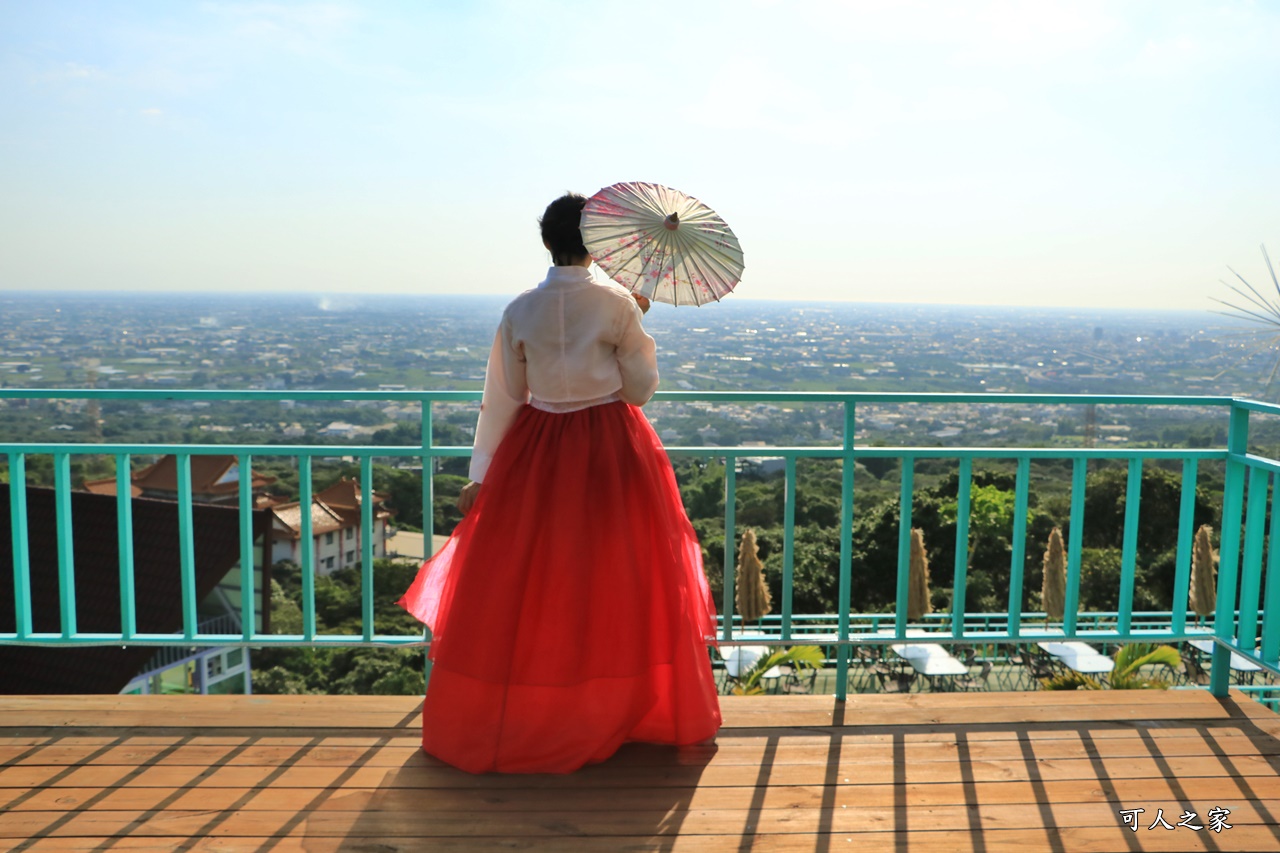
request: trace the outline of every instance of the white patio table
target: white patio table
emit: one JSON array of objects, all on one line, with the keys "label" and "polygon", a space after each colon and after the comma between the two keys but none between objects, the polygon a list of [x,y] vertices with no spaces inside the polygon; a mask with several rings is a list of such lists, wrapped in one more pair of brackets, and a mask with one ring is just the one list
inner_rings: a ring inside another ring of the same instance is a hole
[{"label": "white patio table", "polygon": [[[931,687],[936,688],[936,678],[968,675],[968,667],[960,660],[953,656],[938,644],[928,643],[902,643],[889,646],[893,652],[907,661],[915,671],[930,678]],[[909,628],[907,636],[928,636],[927,632]]]},{"label": "white patio table", "polygon": [[908,663],[919,673],[928,677],[968,675],[968,668],[963,662],[944,652],[940,654],[934,654],[919,656],[904,656]]},{"label": "white patio table", "polygon": [[1114,660],[1100,653],[1094,648],[1086,643],[1075,641],[1043,641],[1036,644],[1042,649],[1059,660],[1066,666],[1075,671],[1085,674],[1098,674],[1111,672],[1114,668]]},{"label": "white patio table", "polygon": [[[769,654],[769,648],[765,646],[737,646],[726,649],[721,649],[720,653],[725,665],[725,671],[732,678],[738,678],[740,674],[750,669],[758,660]],[[766,671],[761,677],[766,680],[779,678],[781,674],[780,668],[775,666]]]},{"label": "white patio table", "polygon": [[[1262,668],[1233,651],[1230,655],[1229,667],[1233,670],[1239,672],[1259,672]],[[1205,654],[1212,654],[1215,644],[1213,640],[1188,640],[1191,645]]]}]

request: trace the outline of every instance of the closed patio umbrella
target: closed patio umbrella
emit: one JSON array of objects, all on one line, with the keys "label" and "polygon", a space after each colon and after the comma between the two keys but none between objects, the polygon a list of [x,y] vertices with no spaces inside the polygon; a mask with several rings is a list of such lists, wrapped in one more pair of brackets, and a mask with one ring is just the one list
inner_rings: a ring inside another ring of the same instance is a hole
[{"label": "closed patio umbrella", "polygon": [[1053,527],[1044,556],[1042,590],[1042,605],[1045,612],[1047,621],[1059,621],[1063,619],[1065,606],[1066,560],[1060,527]]},{"label": "closed patio umbrella", "polygon": [[744,621],[755,621],[760,619],[771,611],[771,596],[763,575],[763,564],[758,557],[758,546],[753,528],[748,528],[741,537],[736,570],[737,579],[736,602],[738,611]]},{"label": "closed patio umbrella", "polygon": [[1200,618],[1214,614],[1216,606],[1216,567],[1217,557],[1212,546],[1211,529],[1209,525],[1202,525],[1196,533],[1193,546],[1189,595],[1190,606]]},{"label": "closed patio umbrella", "polygon": [[912,528],[909,568],[909,584],[907,608],[907,616],[910,621],[920,620],[924,615],[933,612],[930,596],[928,560],[926,556],[922,529]]}]

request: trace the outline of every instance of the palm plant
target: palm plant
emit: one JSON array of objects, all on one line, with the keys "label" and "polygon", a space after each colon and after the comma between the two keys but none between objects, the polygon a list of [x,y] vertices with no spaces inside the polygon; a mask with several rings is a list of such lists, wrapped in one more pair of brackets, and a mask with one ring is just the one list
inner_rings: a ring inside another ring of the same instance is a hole
[{"label": "palm plant", "polygon": [[825,659],[821,648],[813,645],[771,649],[770,653],[761,657],[748,669],[741,673],[732,691],[733,695],[757,695],[765,692],[761,682],[764,674],[775,667],[789,665],[799,672],[821,669]]},{"label": "palm plant", "polygon": [[1170,674],[1177,671],[1181,664],[1180,652],[1172,646],[1149,643],[1129,643],[1120,647],[1115,654],[1115,667],[1110,676],[1110,684],[1113,689],[1166,689],[1172,685],[1173,679],[1157,675],[1145,675],[1140,672],[1141,668],[1148,665],[1162,665],[1168,668]]},{"label": "palm plant", "polygon": [[1253,348],[1244,355],[1245,360],[1258,353],[1270,350],[1277,354],[1266,384],[1266,390],[1270,390],[1280,368],[1280,280],[1263,244],[1261,251],[1276,292],[1275,296],[1264,295],[1228,265],[1230,271],[1244,286],[1245,290],[1226,281],[1220,282],[1238,295],[1241,301],[1231,302],[1213,297],[1211,298],[1229,310],[1213,312],[1237,320],[1241,320],[1252,325],[1240,331],[1227,336],[1253,338]]},{"label": "palm plant", "polygon": [[1040,680],[1041,687],[1046,690],[1099,690],[1103,687],[1096,679],[1086,674],[1071,671],[1067,671],[1058,675]]}]

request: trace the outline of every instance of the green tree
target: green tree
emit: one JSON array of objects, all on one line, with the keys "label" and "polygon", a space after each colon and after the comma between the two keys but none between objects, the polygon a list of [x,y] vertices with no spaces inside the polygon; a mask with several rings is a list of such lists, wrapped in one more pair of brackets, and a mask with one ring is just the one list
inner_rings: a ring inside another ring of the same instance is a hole
[{"label": "green tree", "polygon": [[[1158,554],[1176,546],[1182,487],[1181,474],[1148,466],[1143,468],[1140,491],[1137,547],[1141,554]],[[1127,498],[1128,468],[1109,467],[1089,474],[1086,487],[1083,539],[1085,547],[1122,547]],[[1195,496],[1193,530],[1204,524],[1218,527],[1220,509],[1202,486],[1198,485]]]}]

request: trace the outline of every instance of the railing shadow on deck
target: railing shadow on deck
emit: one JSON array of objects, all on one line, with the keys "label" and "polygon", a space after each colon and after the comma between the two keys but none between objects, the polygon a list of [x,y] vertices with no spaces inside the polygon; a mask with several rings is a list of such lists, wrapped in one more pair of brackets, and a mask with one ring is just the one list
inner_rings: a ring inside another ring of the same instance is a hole
[{"label": "railing shadow on deck", "polygon": [[[0,813],[17,851],[61,845],[78,850],[151,849],[319,850],[524,849],[567,851],[704,849],[747,851],[772,848],[827,853],[835,849],[970,850],[1025,849],[1152,849],[1145,829],[1160,805],[1171,822],[1187,807],[1204,819],[1210,806],[1230,805],[1235,833],[1197,832],[1181,849],[1271,849],[1280,843],[1275,805],[1280,775],[1280,722],[1237,694],[1218,700],[1196,691],[1159,695],[1068,696],[1052,709],[1028,701],[1008,708],[991,697],[920,696],[901,704],[884,696],[821,704],[816,698],[766,700],[763,714],[752,697],[737,699],[735,724],[722,731],[717,747],[676,748],[631,744],[604,763],[562,776],[467,774],[425,757],[416,746],[418,713],[400,697],[384,723],[373,725],[296,696],[222,704],[224,712],[250,715],[223,727],[207,725],[209,699],[193,697],[154,714],[144,711],[160,697],[142,697],[99,715],[102,698],[59,712],[9,710],[8,732],[35,746],[6,752]],[[1121,827],[1119,810],[1146,807],[1139,833]],[[14,777],[40,749],[45,756],[20,781]]]}]

